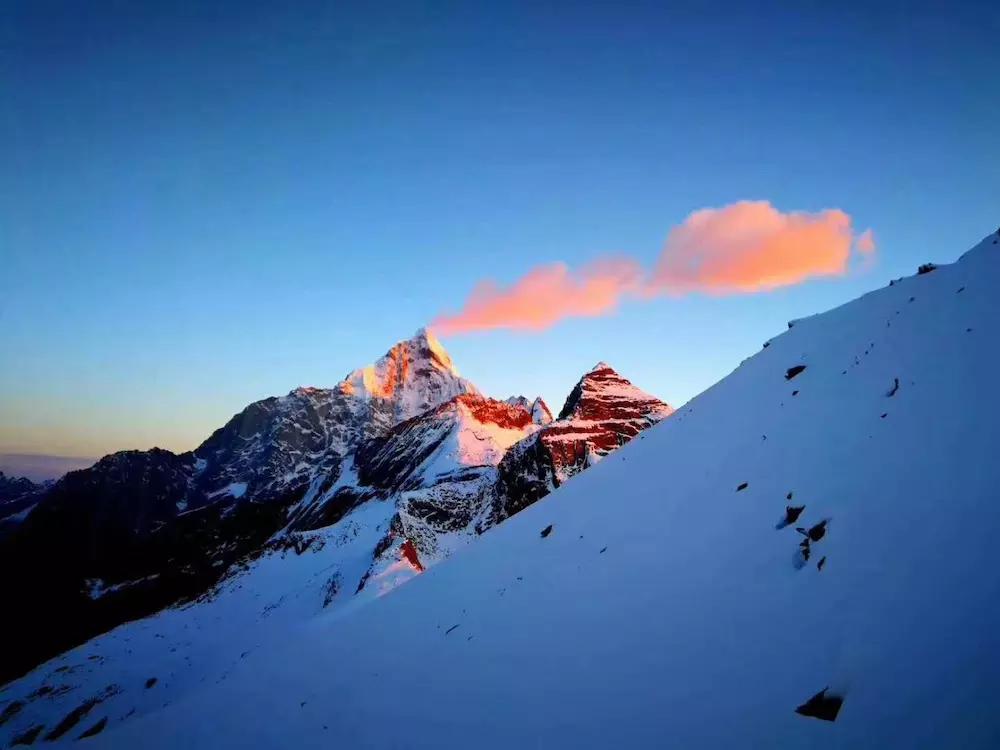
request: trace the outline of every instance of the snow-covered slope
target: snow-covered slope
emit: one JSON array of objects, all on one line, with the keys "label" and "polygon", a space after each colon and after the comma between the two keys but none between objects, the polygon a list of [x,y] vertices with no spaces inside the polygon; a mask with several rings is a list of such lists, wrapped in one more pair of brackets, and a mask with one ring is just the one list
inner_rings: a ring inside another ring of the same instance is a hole
[{"label": "snow-covered slope", "polygon": [[[957,263],[912,277],[830,312],[802,320],[680,411],[409,584],[366,606],[324,609],[310,585],[271,600],[293,565],[297,580],[324,580],[323,555],[275,551],[244,577],[231,579],[214,600],[126,625],[48,664],[0,692],[8,706],[25,701],[3,727],[7,737],[35,730],[45,737],[78,707],[83,715],[61,741],[101,728],[88,743],[94,748],[331,747],[399,748],[646,747],[991,748],[1000,742],[1000,719],[994,709],[1000,666],[994,643],[1000,624],[1000,583],[992,553],[1000,522],[995,500],[1000,471],[993,455],[1000,436],[1000,396],[992,383],[999,367],[1000,250],[991,236]],[[795,712],[822,691],[844,700],[834,723]],[[344,526],[341,538],[323,537],[325,546],[346,561],[353,531]],[[340,523],[380,510],[380,503],[362,504]],[[359,519],[358,536],[384,521]],[[262,625],[248,629],[240,611],[260,619]]]}]

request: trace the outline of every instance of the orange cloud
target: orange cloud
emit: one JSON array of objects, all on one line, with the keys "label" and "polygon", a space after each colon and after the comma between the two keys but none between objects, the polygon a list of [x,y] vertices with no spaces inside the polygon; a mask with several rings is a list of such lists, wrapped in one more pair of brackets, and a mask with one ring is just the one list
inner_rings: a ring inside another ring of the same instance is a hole
[{"label": "orange cloud", "polygon": [[704,209],[694,212],[679,226],[672,229],[649,281],[649,291],[676,294],[695,292],[722,294],[759,292],[798,283],[812,277],[842,274],[846,272],[852,243],[851,218],[843,211],[834,209],[813,213],[796,212],[782,213],[765,201],[742,201],[719,209]]},{"label": "orange cloud", "polygon": [[440,316],[431,325],[441,335],[505,328],[538,332],[568,317],[593,317],[609,314],[626,298],[647,299],[664,294],[679,295],[698,292],[716,295],[767,291],[817,277],[846,274],[853,244],[861,255],[871,257],[875,250],[874,236],[870,228],[854,238],[850,216],[837,208],[814,213],[800,212],[782,213],[766,201],[742,201],[724,207],[698,210],[670,231],[662,251],[651,272],[645,273],[639,262],[626,258],[610,258],[591,262],[575,272],[562,262],[537,267],[505,289],[488,280],[478,283],[459,313]]},{"label": "orange cloud", "polygon": [[464,307],[457,315],[442,315],[432,323],[432,328],[440,335],[504,328],[538,331],[549,327],[566,317],[593,317],[611,313],[625,294],[639,291],[643,274],[641,266],[633,260],[609,258],[591,263],[574,272],[565,263],[555,263],[535,268],[508,288],[502,288],[489,280],[481,282],[474,288]]}]

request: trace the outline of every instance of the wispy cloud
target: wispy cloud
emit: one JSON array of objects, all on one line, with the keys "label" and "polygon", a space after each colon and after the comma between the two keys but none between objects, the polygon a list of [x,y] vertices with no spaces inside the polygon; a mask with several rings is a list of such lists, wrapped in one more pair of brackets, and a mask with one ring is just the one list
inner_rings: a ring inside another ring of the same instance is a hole
[{"label": "wispy cloud", "polygon": [[720,295],[768,291],[818,277],[846,274],[853,247],[863,256],[872,256],[876,246],[870,228],[855,237],[850,216],[837,208],[816,212],[781,212],[765,201],[741,201],[724,207],[698,210],[670,231],[660,256],[648,273],[637,260],[621,257],[601,259],[574,270],[562,262],[535,267],[507,288],[488,280],[478,283],[458,313],[439,316],[431,325],[439,334],[448,335],[503,328],[530,331],[541,331],[568,317],[600,317],[614,311],[623,299],[648,299],[662,295],[676,296],[693,293]]},{"label": "wispy cloud", "polygon": [[858,236],[856,243],[856,247],[859,252],[865,255],[870,255],[874,253],[876,249],[876,245],[872,229],[867,229]]},{"label": "wispy cloud", "polygon": [[480,282],[473,290],[459,314],[441,316],[431,325],[440,334],[453,334],[502,328],[536,331],[546,329],[562,319],[570,317],[594,317],[612,312],[625,294],[638,293],[641,289],[644,273],[642,267],[633,260],[608,258],[586,265],[575,271],[563,263],[555,263],[536,267],[505,289],[488,280]]}]

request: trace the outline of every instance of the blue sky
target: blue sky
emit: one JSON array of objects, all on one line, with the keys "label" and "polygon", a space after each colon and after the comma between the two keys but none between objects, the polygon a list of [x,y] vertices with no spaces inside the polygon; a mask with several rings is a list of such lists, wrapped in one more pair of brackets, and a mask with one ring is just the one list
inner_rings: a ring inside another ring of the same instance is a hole
[{"label": "blue sky", "polygon": [[92,455],[133,447],[191,448],[248,402],[304,384],[331,385],[441,313],[458,309],[479,279],[510,283],[539,263],[563,260],[575,266],[608,253],[625,253],[652,265],[668,232],[693,210],[748,199],[768,200],[783,211],[839,207],[877,235],[879,253],[873,269],[762,294],[626,302],[610,317],[567,320],[542,333],[498,332],[444,339],[460,369],[490,395],[541,394],[557,409],[579,375],[602,358],[642,387],[678,406],[723,376],[792,319],[839,304],[931,260],[951,260],[1000,224],[1000,12],[995,5],[920,6],[916,3],[771,5],[522,3],[334,4],[215,3],[198,9],[176,3],[44,2],[8,3],[0,35],[0,261],[0,451]]}]

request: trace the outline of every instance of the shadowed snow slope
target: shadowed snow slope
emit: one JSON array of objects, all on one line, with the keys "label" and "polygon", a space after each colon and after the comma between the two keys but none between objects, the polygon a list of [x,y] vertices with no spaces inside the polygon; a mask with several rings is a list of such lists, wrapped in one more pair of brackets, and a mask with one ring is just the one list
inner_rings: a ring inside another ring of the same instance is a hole
[{"label": "shadowed snow slope", "polygon": [[[363,608],[296,620],[260,633],[255,647],[211,680],[174,689],[166,706],[133,683],[120,685],[139,710],[124,722],[125,702],[89,746],[120,748],[294,747],[299,748],[719,747],[986,748],[1000,743],[1000,715],[995,710],[1000,661],[994,642],[1000,627],[1000,596],[994,554],[1000,526],[997,504],[1000,398],[994,381],[1000,364],[1000,249],[990,237],[957,263],[905,280],[828,313],[802,320],[682,410],[422,576]],[[794,711],[826,687],[845,701],[834,723],[800,715]],[[178,613],[170,610],[140,624],[180,641]],[[122,650],[139,623],[109,633],[99,648]],[[105,716],[99,703],[67,737],[75,737]],[[805,506],[793,523],[783,525],[787,506]]]}]

